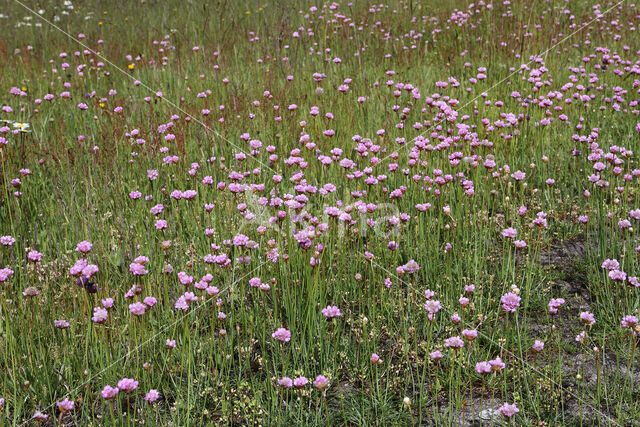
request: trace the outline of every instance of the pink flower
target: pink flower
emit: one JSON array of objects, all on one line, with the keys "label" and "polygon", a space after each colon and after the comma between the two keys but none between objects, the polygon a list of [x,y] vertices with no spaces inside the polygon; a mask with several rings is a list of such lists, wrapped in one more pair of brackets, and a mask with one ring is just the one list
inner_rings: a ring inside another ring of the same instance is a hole
[{"label": "pink flower", "polygon": [[56,405],[61,412],[63,413],[68,412],[74,409],[75,403],[67,398],[66,398],[62,401],[56,402]]},{"label": "pink flower", "polygon": [[107,320],[108,316],[108,313],[106,309],[99,307],[95,307],[92,319],[93,322],[98,323],[103,323]]},{"label": "pink flower", "polygon": [[639,321],[638,317],[631,315],[627,315],[625,316],[624,316],[621,322],[622,329],[623,328],[628,328],[632,329],[637,325]]},{"label": "pink flower", "polygon": [[104,387],[100,394],[106,400],[111,400],[115,398],[119,392],[119,390],[116,386],[115,388],[110,386],[111,385],[108,385]]},{"label": "pink flower", "polygon": [[437,350],[434,351],[429,353],[430,358],[435,361],[437,361],[443,358],[443,355],[441,351]]},{"label": "pink flower", "polygon": [[148,273],[148,270],[145,269],[143,265],[136,262],[130,264],[130,272],[135,276],[142,276]]},{"label": "pink flower", "polygon": [[139,302],[134,303],[129,305],[129,309],[131,313],[137,316],[141,316],[144,315],[147,307],[146,305],[140,302]]},{"label": "pink flower", "polygon": [[2,268],[4,269],[0,269],[0,283],[2,283],[6,281],[14,275],[14,271],[9,268]]},{"label": "pink flower", "polygon": [[445,346],[450,348],[457,349],[462,348],[464,345],[464,341],[458,336],[452,336],[454,337],[446,338],[444,342]]},{"label": "pink flower", "polygon": [[278,385],[283,388],[291,388],[293,385],[293,381],[291,378],[287,377],[283,377],[283,378],[278,380]]},{"label": "pink flower", "polygon": [[580,313],[580,319],[581,319],[583,323],[588,324],[586,325],[591,326],[596,323],[595,317],[594,314],[588,311],[586,311]]},{"label": "pink flower", "polygon": [[68,321],[64,320],[54,320],[54,326],[59,329],[65,329],[69,327],[70,325]]},{"label": "pink flower", "polygon": [[89,253],[92,250],[93,246],[91,242],[84,240],[86,241],[82,241],[77,244],[76,251],[85,254]]},{"label": "pink flower", "polygon": [[38,422],[39,423],[41,423],[45,421],[50,417],[37,409],[32,417],[32,419]]},{"label": "pink flower", "polygon": [[86,278],[90,278],[99,271],[99,267],[93,264],[87,264],[82,270],[81,275]]},{"label": "pink flower", "polygon": [[513,293],[505,293],[501,298],[502,308],[508,312],[515,312],[520,305],[521,298],[517,295]]},{"label": "pink flower", "polygon": [[144,400],[150,403],[152,403],[158,400],[160,396],[159,392],[157,390],[153,389],[151,389],[146,395],[144,398]]},{"label": "pink flower", "polygon": [[519,412],[519,410],[515,404],[509,404],[505,403],[498,409],[505,417],[510,418],[512,417]]},{"label": "pink flower", "polygon": [[325,318],[331,319],[333,318],[342,316],[342,314],[337,306],[327,306],[326,308],[322,309],[322,313]]},{"label": "pink flower", "polygon": [[33,262],[40,262],[42,259],[42,253],[39,252],[35,250],[30,250],[27,256],[29,260]]},{"label": "pink flower", "polygon": [[186,286],[190,285],[193,281],[194,280],[193,276],[190,276],[186,273],[182,271],[177,274],[180,283]]},{"label": "pink flower", "polygon": [[618,281],[625,281],[627,277],[625,272],[624,271],[616,270],[613,270],[609,271],[608,276],[611,280]]},{"label": "pink flower", "polygon": [[608,270],[617,270],[621,267],[620,266],[619,262],[615,259],[607,259],[602,263],[601,268]]},{"label": "pink flower", "polygon": [[522,249],[526,247],[527,245],[527,243],[525,241],[521,240],[515,240],[514,239],[513,244],[517,249]]},{"label": "pink flower", "polygon": [[536,339],[533,345],[532,348],[535,352],[541,352],[544,348],[544,342],[537,340]]},{"label": "pink flower", "polygon": [[143,298],[143,302],[146,306],[151,307],[152,307],[157,304],[157,299],[151,296],[150,296]]},{"label": "pink flower", "polygon": [[302,376],[300,377],[298,377],[293,380],[293,386],[296,388],[302,388],[308,384],[308,381],[306,377]]},{"label": "pink flower", "polygon": [[519,170],[518,170],[512,174],[511,175],[511,176],[514,180],[519,181],[523,180],[526,178],[526,174],[523,172]]},{"label": "pink flower", "polygon": [[556,299],[551,299],[548,304],[550,314],[555,314],[557,313],[559,308],[566,302],[563,298],[558,298]]},{"label": "pink flower", "polygon": [[517,234],[517,230],[513,228],[507,228],[502,231],[502,236],[504,237],[511,238],[515,238]]},{"label": "pink flower", "polygon": [[382,363],[382,361],[380,357],[376,353],[372,353],[371,357],[370,359],[372,364],[378,364]]},{"label": "pink flower", "polygon": [[410,274],[413,274],[417,272],[420,268],[420,267],[417,262],[415,262],[412,258],[408,263],[403,266],[403,267],[404,272],[406,272]]},{"label": "pink flower", "polygon": [[123,378],[118,382],[117,387],[122,391],[126,393],[133,391],[138,387],[138,381],[135,380],[130,378]]},{"label": "pink flower", "polygon": [[475,368],[476,372],[480,374],[486,374],[491,372],[492,370],[491,366],[488,362],[484,361],[483,361],[476,363]]},{"label": "pink flower", "polygon": [[278,328],[272,335],[272,337],[282,342],[289,342],[291,338],[291,332],[285,328]]},{"label": "pink flower", "polygon": [[318,390],[323,391],[329,387],[329,380],[325,377],[322,375],[318,375],[314,381],[313,382],[313,386],[318,389]]},{"label": "pink flower", "polygon": [[464,329],[462,332],[463,337],[468,341],[473,341],[477,338],[478,334],[479,333],[475,330]]},{"label": "pink flower", "polygon": [[0,244],[7,247],[12,246],[15,242],[15,238],[9,235],[5,235],[7,236],[1,236],[0,239]]},{"label": "pink flower", "polygon": [[494,371],[498,371],[504,369],[506,365],[504,363],[501,359],[500,357],[497,358],[488,362],[491,367],[492,370]]},{"label": "pink flower", "polygon": [[175,308],[183,311],[187,311],[190,307],[184,296],[181,296],[176,302],[174,305]]}]

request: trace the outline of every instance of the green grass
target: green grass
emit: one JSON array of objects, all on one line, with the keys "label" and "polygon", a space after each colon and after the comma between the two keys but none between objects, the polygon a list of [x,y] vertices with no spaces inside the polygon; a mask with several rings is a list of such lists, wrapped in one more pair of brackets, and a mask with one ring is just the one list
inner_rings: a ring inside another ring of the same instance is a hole
[{"label": "green grass", "polygon": [[[638,371],[637,338],[619,325],[624,315],[638,315],[640,296],[630,281],[612,281],[601,266],[605,259],[617,259],[628,278],[639,274],[638,223],[629,212],[638,208],[638,76],[638,11],[633,3],[495,2],[490,9],[482,3],[393,1],[382,5],[356,1],[332,7],[314,2],[251,2],[78,2],[72,8],[56,1],[10,1],[0,7],[0,84],[0,119],[31,124],[27,133],[1,133],[8,143],[0,146],[0,235],[16,238],[12,246],[0,246],[0,266],[15,273],[0,285],[0,369],[1,425],[27,425],[37,409],[49,415],[48,424],[169,425],[449,425],[496,402],[516,404],[520,412],[507,421],[514,425],[633,425],[640,415],[637,381],[629,380],[629,367]],[[68,272],[81,255],[74,248],[85,239],[94,245],[86,260],[98,266],[96,294],[86,292]],[[139,388],[108,403],[99,395],[102,388],[133,377]],[[575,240],[584,241],[584,256],[563,256],[547,266],[540,258]],[[479,336],[460,350],[445,348],[444,340],[475,329]],[[502,358],[505,369],[482,376],[475,371],[476,362]],[[159,302],[140,317],[130,314],[128,306],[152,295]],[[93,311],[106,297],[115,300],[105,323],[92,322]],[[522,297],[516,313],[505,313],[499,300],[510,291]],[[299,390],[278,387],[279,378],[306,376],[310,383]],[[443,306],[431,322],[424,307],[427,288]],[[588,181],[596,161],[594,141],[604,152],[599,184]],[[129,268],[137,256],[148,256],[147,274],[134,277]],[[500,233],[511,226],[528,246],[520,251]],[[193,286],[208,273],[219,292],[215,297]],[[185,312],[173,306],[186,291],[198,297]],[[435,101],[449,100],[457,115],[446,120]],[[254,248],[225,244],[241,233],[256,244]],[[283,326],[292,332],[290,342],[277,342],[271,334]],[[197,190],[194,200],[171,199],[172,191]],[[567,300],[555,317],[548,314],[550,298]],[[228,267],[207,262],[206,255],[229,255]],[[322,392],[311,385],[318,374],[329,378],[329,387]],[[343,315],[328,321],[320,310],[336,305]],[[62,415],[55,404],[68,397],[76,406]],[[421,267],[413,274],[396,271],[412,259]],[[467,307],[458,302],[470,284],[476,285]],[[584,310],[596,315],[593,327],[580,323]],[[546,212],[547,228],[533,225],[537,212]],[[249,188],[236,194],[232,190],[237,175]],[[243,133],[262,143],[255,156]],[[161,396],[154,404],[142,400],[151,388]],[[363,156],[354,135],[370,139]],[[343,150],[329,166],[319,156],[332,157],[334,147]],[[40,263],[27,260],[30,249],[43,253]],[[179,283],[178,271],[194,277],[189,286]],[[400,82],[418,89],[420,97],[395,86]],[[305,193],[304,207],[284,202]],[[311,230],[309,247],[300,244],[303,229]],[[335,218],[326,210],[332,206],[351,218]],[[536,339],[546,344],[538,355],[530,349]],[[244,203],[254,219],[245,220],[238,205]],[[165,209],[155,217],[148,211],[159,202]],[[156,219],[167,220],[166,230],[155,230]],[[55,319],[70,322],[66,330],[54,327]],[[351,171],[339,165],[344,158],[355,162]],[[22,296],[30,286],[39,290],[36,297]],[[255,276],[270,290],[250,286]],[[518,169],[527,175],[521,182],[511,177]],[[530,71],[541,71],[539,90]],[[445,356],[437,362],[429,357],[438,349]],[[621,230],[617,222],[627,219],[633,227]],[[589,335],[581,344],[574,339],[583,330]],[[158,170],[157,180],[149,181],[147,170]],[[177,156],[176,164],[164,164],[166,156]],[[588,104],[573,96],[594,95]],[[124,296],[135,284],[140,295]],[[634,151],[628,157],[612,146]],[[348,92],[338,90],[350,78]],[[494,170],[482,165],[494,158]],[[575,284],[568,292],[559,282]],[[336,191],[319,191],[331,183]],[[472,180],[473,194],[463,184]],[[389,196],[402,187],[402,197]]]}]

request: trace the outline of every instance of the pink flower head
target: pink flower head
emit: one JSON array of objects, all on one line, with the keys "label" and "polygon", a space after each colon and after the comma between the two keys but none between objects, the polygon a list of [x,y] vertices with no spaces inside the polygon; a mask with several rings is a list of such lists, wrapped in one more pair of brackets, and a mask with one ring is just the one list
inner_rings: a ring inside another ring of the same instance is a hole
[{"label": "pink flower head", "polygon": [[152,307],[157,304],[157,299],[151,296],[150,296],[143,298],[143,302],[146,306],[151,307]]},{"label": "pink flower head", "polygon": [[59,329],[65,329],[69,327],[70,326],[69,322],[63,319],[64,320],[54,320],[54,326]]},{"label": "pink flower head", "polygon": [[516,237],[517,233],[517,230],[513,228],[507,228],[502,231],[502,235],[503,237],[512,238],[512,239]]},{"label": "pink flower head", "polygon": [[563,298],[558,298],[556,299],[551,299],[548,304],[550,314],[555,314],[557,313],[559,308],[566,302]]},{"label": "pink flower head", "polygon": [[491,366],[488,362],[484,361],[483,361],[476,363],[475,368],[476,372],[482,375],[483,374],[487,374],[491,372],[492,370]]},{"label": "pink flower head", "polygon": [[475,330],[466,329],[462,331],[462,333],[463,337],[468,341],[473,341],[477,338],[478,334],[479,333]]},{"label": "pink flower head", "polygon": [[446,347],[452,348],[455,349],[459,349],[463,347],[464,345],[464,341],[458,336],[454,336],[449,338],[445,339],[444,343]]},{"label": "pink flower head", "polygon": [[32,250],[28,252],[28,259],[33,262],[40,262],[42,259],[42,253],[39,252],[35,250]]},{"label": "pink flower head", "polygon": [[488,362],[491,367],[492,370],[494,371],[498,371],[504,369],[506,365],[504,363],[499,356],[497,358]]},{"label": "pink flower head", "polygon": [[89,253],[92,249],[93,248],[93,244],[88,241],[84,240],[86,241],[82,241],[77,244],[76,251],[85,254]]},{"label": "pink flower head", "polygon": [[145,395],[144,400],[150,403],[152,403],[158,400],[160,396],[159,392],[157,390],[153,389],[152,389]]},{"label": "pink flower head", "polygon": [[627,277],[625,272],[624,271],[616,270],[612,270],[608,272],[608,277],[612,280],[621,282],[626,280]]},{"label": "pink flower head", "polygon": [[621,267],[620,266],[619,262],[615,259],[607,259],[602,263],[601,268],[608,270],[617,270]]},{"label": "pink flower head", "polygon": [[108,385],[104,387],[100,394],[106,400],[111,400],[115,398],[119,392],[119,390],[116,386],[115,388],[110,386],[111,385]]},{"label": "pink flower head", "polygon": [[522,249],[526,247],[527,247],[527,243],[525,241],[521,240],[515,240],[512,242],[514,246],[518,249]]},{"label": "pink flower head", "polygon": [[136,262],[134,262],[130,264],[130,272],[135,276],[143,276],[147,274],[148,272],[143,265]]},{"label": "pink flower head", "polygon": [[314,381],[313,382],[313,386],[318,389],[318,390],[323,391],[329,387],[329,381],[326,377],[322,375],[318,375]]},{"label": "pink flower head", "polygon": [[420,268],[420,267],[417,262],[415,262],[412,258],[408,263],[403,266],[403,267],[404,272],[406,272],[410,274],[413,274],[417,272]]},{"label": "pink flower head", "polygon": [[0,269],[0,283],[2,283],[6,281],[14,275],[14,271],[12,269],[8,268],[2,268],[4,269]]},{"label": "pink flower head", "polygon": [[15,242],[15,238],[9,235],[5,235],[7,236],[1,236],[0,239],[0,244],[7,247],[12,246]]},{"label": "pink flower head", "polygon": [[440,302],[441,301],[429,299],[424,305],[425,310],[428,312],[428,318],[430,321],[434,320],[435,316],[436,313],[441,310],[442,306]]},{"label": "pink flower head", "polygon": [[92,264],[88,264],[82,269],[81,274],[84,278],[88,279],[95,275],[95,274],[99,272],[99,267],[96,265]]},{"label": "pink flower head", "polygon": [[632,329],[637,325],[639,321],[638,317],[631,315],[627,315],[625,316],[624,316],[621,322],[622,329],[623,328],[627,328]]},{"label": "pink flower head", "polygon": [[75,403],[67,398],[66,398],[62,401],[56,402],[56,405],[61,412],[63,413],[71,411],[74,409]]},{"label": "pink flower head", "polygon": [[589,326],[591,326],[596,323],[595,317],[594,314],[588,311],[586,311],[580,313],[580,317],[581,321]]},{"label": "pink flower head", "polygon": [[140,302],[139,302],[134,303],[129,305],[129,309],[131,313],[137,316],[141,316],[144,315],[147,307],[146,305]]},{"label": "pink flower head", "polygon": [[117,387],[122,391],[126,393],[133,391],[138,387],[138,381],[135,380],[130,378],[123,378],[118,382]]},{"label": "pink flower head", "polygon": [[326,308],[322,309],[322,313],[325,318],[330,319],[337,317],[341,317],[343,315],[342,314],[337,306],[327,306]]},{"label": "pink flower head", "polygon": [[298,377],[293,380],[293,385],[294,387],[299,389],[304,387],[308,384],[308,380],[306,377],[302,376],[300,377]]},{"label": "pink flower head", "polygon": [[291,378],[287,377],[283,377],[283,378],[278,380],[278,385],[283,388],[291,388],[293,385],[293,381]]},{"label": "pink flower head", "polygon": [[39,423],[41,423],[47,420],[49,417],[48,415],[38,410],[37,409],[32,417],[32,420],[34,420],[38,422]]},{"label": "pink flower head", "polygon": [[517,404],[510,404],[504,403],[498,410],[500,411],[502,415],[508,418],[512,417],[519,412],[519,410],[516,405]]},{"label": "pink flower head", "polygon": [[282,342],[289,342],[291,338],[291,333],[288,329],[284,328],[278,328],[272,335],[273,338]]},{"label": "pink flower head", "polygon": [[94,310],[93,314],[92,321],[96,323],[103,323],[107,320],[108,316],[108,313],[106,309],[99,307],[95,307]]},{"label": "pink flower head", "polygon": [[501,298],[502,308],[508,312],[515,312],[520,305],[521,298],[517,295],[513,293],[505,293]]},{"label": "pink flower head", "polygon": [[526,174],[523,172],[519,170],[518,170],[512,174],[511,175],[512,178],[517,181],[521,181],[525,179],[526,178]]},{"label": "pink flower head", "polygon": [[429,353],[430,359],[436,361],[437,361],[443,358],[444,357],[441,351],[440,350],[436,350],[434,351]]},{"label": "pink flower head", "polygon": [[533,343],[532,350],[534,350],[536,352],[541,352],[544,348],[544,342],[537,340],[535,340],[534,345]]}]

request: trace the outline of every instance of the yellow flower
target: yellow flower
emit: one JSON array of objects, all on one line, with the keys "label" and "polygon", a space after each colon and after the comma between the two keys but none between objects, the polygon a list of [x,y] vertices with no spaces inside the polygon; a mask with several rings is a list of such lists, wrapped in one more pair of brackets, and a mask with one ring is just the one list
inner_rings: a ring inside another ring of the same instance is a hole
[{"label": "yellow flower", "polygon": [[100,20],[98,23],[99,26],[102,26],[103,24],[102,20],[101,22]]},{"label": "yellow flower", "polygon": [[102,108],[106,107],[105,106],[105,104],[106,103],[103,102],[99,103],[99,106]]},{"label": "yellow flower", "polygon": [[25,92],[29,89],[25,86],[22,86],[21,89],[21,90]]},{"label": "yellow flower", "polygon": [[248,15],[251,13],[251,12],[247,10],[246,12],[245,10],[245,14]]},{"label": "yellow flower", "polygon": [[129,70],[133,70],[135,68],[135,64],[132,63],[128,65]]}]

